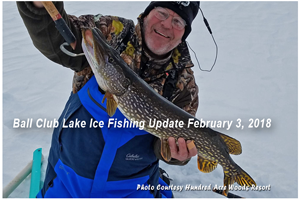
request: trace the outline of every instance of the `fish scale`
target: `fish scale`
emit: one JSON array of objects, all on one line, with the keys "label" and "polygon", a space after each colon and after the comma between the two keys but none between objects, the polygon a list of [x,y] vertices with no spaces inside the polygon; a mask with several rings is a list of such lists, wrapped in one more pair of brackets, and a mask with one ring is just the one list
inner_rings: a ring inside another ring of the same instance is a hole
[{"label": "fish scale", "polygon": [[[239,155],[242,151],[240,142],[230,137],[209,128],[197,128],[193,125],[188,128],[186,124],[190,118],[200,122],[199,120],[183,110],[179,108],[161,96],[136,74],[130,68],[113,48],[107,44],[100,30],[95,28],[83,30],[83,39],[82,46],[87,59],[94,73],[99,86],[105,91],[113,95],[113,98],[118,105],[119,110],[123,113],[126,118],[132,121],[145,122],[144,130],[155,136],[163,140],[169,137],[173,137],[177,138],[181,137],[187,140],[193,140],[198,152],[198,169],[203,172],[207,173],[213,171],[219,163],[223,167],[224,175],[224,181],[223,183],[226,188],[222,194],[227,195],[229,186],[235,182],[241,185],[251,186],[256,184],[254,180],[241,168],[233,161],[229,154]],[[155,118],[159,121],[183,121],[185,125],[181,128],[150,128],[150,121]],[[85,31],[91,31],[94,38],[86,38]],[[87,40],[93,41],[93,46],[90,46]]]}]

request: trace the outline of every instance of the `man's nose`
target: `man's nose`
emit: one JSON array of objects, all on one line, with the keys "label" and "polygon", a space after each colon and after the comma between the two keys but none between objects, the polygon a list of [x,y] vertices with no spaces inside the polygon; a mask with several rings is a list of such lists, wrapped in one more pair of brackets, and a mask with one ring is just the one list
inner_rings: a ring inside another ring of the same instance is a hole
[{"label": "man's nose", "polygon": [[172,27],[172,21],[173,17],[171,16],[170,15],[167,19],[161,22],[164,27],[168,29],[171,29]]}]

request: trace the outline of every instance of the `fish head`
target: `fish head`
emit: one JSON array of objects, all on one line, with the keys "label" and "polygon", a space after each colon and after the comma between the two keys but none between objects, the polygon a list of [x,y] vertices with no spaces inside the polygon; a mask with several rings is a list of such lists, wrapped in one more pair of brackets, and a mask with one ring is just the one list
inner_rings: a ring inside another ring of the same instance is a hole
[{"label": "fish head", "polygon": [[102,90],[110,92],[112,94],[119,94],[125,92],[125,87],[127,87],[128,83],[127,79],[124,74],[124,68],[127,68],[128,66],[120,56],[118,52],[114,49],[107,43],[106,39],[102,33],[98,28],[92,28],[88,29],[82,29],[82,48],[84,53],[95,76],[98,84]]}]

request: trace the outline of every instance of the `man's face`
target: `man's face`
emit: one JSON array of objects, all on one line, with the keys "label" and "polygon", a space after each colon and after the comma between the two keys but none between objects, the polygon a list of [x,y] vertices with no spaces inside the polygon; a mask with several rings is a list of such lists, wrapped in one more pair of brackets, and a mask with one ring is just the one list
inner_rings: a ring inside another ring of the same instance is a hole
[{"label": "man's face", "polygon": [[179,16],[178,14],[173,11],[169,9],[165,8],[169,13],[169,17],[165,20],[161,21],[163,20],[158,19],[155,15],[156,10],[154,8],[144,19],[144,34],[145,42],[147,46],[154,54],[158,55],[162,55],[166,54],[172,50],[179,44],[181,43],[181,39],[184,34],[185,29],[180,30],[173,28],[172,23],[173,16],[174,17]]}]

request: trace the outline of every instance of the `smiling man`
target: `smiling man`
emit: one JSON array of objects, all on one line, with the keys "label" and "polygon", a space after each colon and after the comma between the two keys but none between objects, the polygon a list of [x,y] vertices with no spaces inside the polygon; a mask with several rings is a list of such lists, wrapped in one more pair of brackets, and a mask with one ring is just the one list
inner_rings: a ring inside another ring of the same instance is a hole
[{"label": "smiling man", "polygon": [[[186,2],[186,5],[179,4],[179,8],[177,4],[172,4],[169,2],[151,2],[143,14],[144,18],[144,37],[146,45],[148,49],[158,55],[165,55],[170,52],[176,47],[183,41],[184,41],[190,32],[191,28],[191,21],[195,18],[194,14],[197,14],[199,5],[198,6],[198,2],[193,2],[190,6],[190,2]],[[190,16],[187,15],[191,12]],[[185,29],[187,25],[187,30]]]},{"label": "smiling man", "polygon": [[180,16],[173,11],[169,9],[161,7],[156,7],[146,16],[144,18],[144,33],[145,43],[149,50],[155,54],[160,55],[165,55],[174,49],[180,42],[181,44],[182,37],[185,31],[185,27],[186,23]]},{"label": "smiling man", "polygon": [[[54,129],[44,185],[37,197],[112,197],[116,198],[125,197],[172,197],[172,192],[155,189],[160,186],[168,186],[161,178],[165,177],[159,169],[159,159],[173,165],[185,165],[191,158],[197,154],[197,150],[191,141],[180,138],[171,138],[162,141],[142,130],[125,128],[103,127],[90,128],[63,128],[59,127]],[[191,68],[193,64],[185,41],[191,31],[191,25],[198,12],[199,2],[180,1],[170,2],[157,1],[149,4],[143,13],[139,16],[137,25],[132,21],[121,17],[97,15],[85,15],[78,17],[66,14],[63,2],[55,2],[55,5],[74,34],[78,42],[73,53],[82,53],[81,43],[82,39],[81,30],[87,28],[96,27],[100,29],[110,45],[116,49],[127,64],[158,93],[179,107],[195,116],[198,106],[198,89]],[[65,54],[60,49],[60,45],[65,42],[56,29],[54,23],[40,2],[17,2],[20,14],[35,46],[41,53],[54,62],[74,70],[73,91],[58,122],[66,121],[66,126],[71,122],[78,120],[86,122],[86,126],[90,126],[89,121],[102,121],[105,125],[110,119],[106,111],[106,104],[102,103],[103,91],[99,88],[85,57],[71,57]],[[169,162],[164,159],[161,154],[162,149],[169,150],[172,158]],[[120,121],[125,119],[118,109],[113,117]],[[137,185],[152,188],[147,190],[137,190]]]}]

